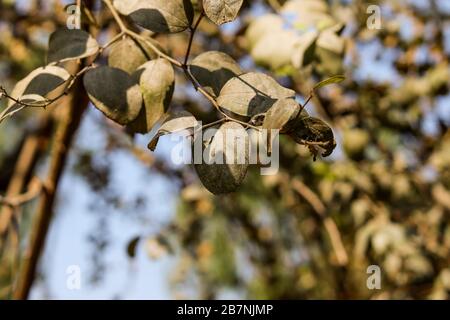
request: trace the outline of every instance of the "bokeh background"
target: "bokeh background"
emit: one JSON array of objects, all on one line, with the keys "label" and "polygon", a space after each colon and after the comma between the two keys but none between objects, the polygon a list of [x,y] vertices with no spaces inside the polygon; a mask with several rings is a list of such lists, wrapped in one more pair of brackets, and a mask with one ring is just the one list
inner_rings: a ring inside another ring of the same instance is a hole
[{"label": "bokeh background", "polygon": [[[277,176],[260,176],[258,168],[253,168],[238,193],[217,197],[209,194],[201,185],[191,167],[174,165],[169,158],[176,141],[164,136],[154,154],[145,148],[153,134],[132,136],[110,122],[91,106],[85,112],[71,148],[58,189],[49,230],[29,299],[152,299],[195,298],[390,299],[447,299],[450,295],[450,124],[449,66],[450,46],[450,2],[445,0],[396,0],[392,1],[326,0],[328,17],[345,25],[338,37],[345,48],[339,53],[318,48],[307,65],[295,66],[284,62],[286,50],[283,36],[260,51],[255,49],[248,30],[268,14],[278,15],[287,21],[283,29],[297,28],[296,32],[303,33],[292,17],[279,13],[284,1],[257,1],[246,1],[237,20],[219,28],[208,22],[202,22],[192,51],[193,55],[209,50],[222,50],[238,60],[245,71],[256,70],[272,74],[284,85],[296,90],[301,104],[315,83],[329,76],[342,73],[347,77],[344,82],[322,89],[308,106],[309,113],[320,117],[330,124],[336,136],[337,148],[331,157],[314,161],[306,148],[281,137],[281,170]],[[43,65],[49,36],[55,29],[66,25],[68,0],[0,0],[0,84],[8,90],[33,69]],[[0,125],[0,194],[5,196],[24,153],[32,157],[21,192],[35,176],[45,178],[51,157],[50,152],[60,114],[65,107],[63,103],[44,110],[25,110]],[[9,221],[1,243],[0,298],[11,298],[32,229],[38,198],[19,208],[14,221]],[[215,119],[216,113],[179,73],[172,109],[186,109],[206,121]],[[117,29],[107,10],[94,0],[93,12],[99,41],[104,44]],[[156,37],[173,56],[181,59],[187,45],[188,33]],[[370,264],[381,268],[381,290],[369,290],[366,285]],[[367,9],[373,3],[381,8],[381,29],[369,29]],[[72,291],[67,284],[73,265],[81,271],[81,288]],[[0,225],[7,209],[2,205],[0,211]],[[30,140],[37,141],[36,148],[28,149]],[[6,102],[4,98],[0,103],[2,110]]]}]

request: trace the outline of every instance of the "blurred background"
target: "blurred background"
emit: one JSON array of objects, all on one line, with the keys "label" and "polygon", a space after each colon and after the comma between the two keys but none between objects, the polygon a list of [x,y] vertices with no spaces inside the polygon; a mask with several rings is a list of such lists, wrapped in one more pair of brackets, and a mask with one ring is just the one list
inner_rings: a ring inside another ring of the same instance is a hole
[{"label": "blurred background", "polygon": [[[45,181],[54,163],[54,140],[68,104],[66,100],[45,110],[26,110],[0,124],[0,299],[11,299],[31,246],[29,241],[39,212],[51,213],[44,249],[38,260],[36,275],[33,279],[29,299],[227,299],[448,299],[450,295],[450,99],[449,91],[450,21],[450,2],[445,0],[397,0],[391,1],[335,0],[245,1],[237,20],[219,28],[205,20],[200,26],[192,51],[193,56],[208,50],[220,50],[234,57],[246,71],[255,70],[273,75],[282,85],[295,89],[301,104],[316,82],[336,74],[345,74],[345,82],[322,89],[308,106],[308,112],[325,120],[333,129],[338,145],[332,156],[314,161],[307,148],[281,136],[280,171],[276,176],[261,176],[259,168],[253,168],[238,193],[216,197],[202,187],[191,167],[174,165],[169,158],[176,140],[163,136],[155,154],[145,148],[153,134],[131,136],[108,120],[90,104],[70,137],[71,146],[64,161],[52,207],[42,207],[38,194],[19,207],[6,204],[6,197],[32,193],[36,176]],[[0,83],[8,92],[33,69],[44,65],[49,35],[56,29],[67,25],[69,0],[0,0]],[[178,73],[176,92],[171,108],[188,110],[205,121],[217,119],[214,109]],[[91,11],[83,11],[82,22],[91,24],[100,43],[106,43],[117,31],[117,26],[100,1],[91,1]],[[318,28],[324,20],[338,26],[331,36],[308,48],[303,59],[294,59],[290,39]],[[186,49],[189,33],[154,36],[171,55],[181,60]],[[379,266],[381,289],[369,289],[367,267]],[[311,2],[321,4],[316,18],[302,10],[296,17],[292,8]],[[73,276],[79,276],[79,285],[73,286]],[[6,107],[6,99],[1,99],[0,108]],[[72,101],[72,108],[81,107]]]}]

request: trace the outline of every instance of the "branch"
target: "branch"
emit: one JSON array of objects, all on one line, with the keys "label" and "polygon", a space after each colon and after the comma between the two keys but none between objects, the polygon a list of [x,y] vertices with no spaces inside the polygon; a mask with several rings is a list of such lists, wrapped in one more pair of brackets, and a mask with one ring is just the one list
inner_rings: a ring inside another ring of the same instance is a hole
[{"label": "branch", "polygon": [[204,16],[204,12],[202,11],[197,21],[193,27],[191,25],[190,30],[190,36],[186,54],[185,55],[184,66],[187,66],[192,46],[196,31],[198,27]]},{"label": "branch", "polygon": [[17,288],[15,288],[13,297],[16,299],[27,299],[31,287],[34,279],[39,258],[43,249],[52,216],[53,206],[55,199],[57,187],[61,178],[64,166],[68,157],[68,152],[76,131],[81,121],[81,118],[88,104],[88,98],[86,92],[78,81],[77,89],[72,95],[72,100],[68,100],[68,105],[65,113],[62,117],[58,126],[55,139],[51,153],[51,158],[49,172],[47,177],[44,183],[46,187],[45,192],[38,205],[34,223],[31,234],[29,244],[22,263],[22,268],[19,276]]},{"label": "branch", "polygon": [[[16,162],[12,176],[9,181],[5,197],[8,199],[14,198],[22,192],[30,177],[34,169],[40,154],[46,147],[47,136],[51,130],[53,122],[48,114],[41,117],[41,119],[38,128],[26,137]],[[13,206],[6,205],[1,208],[0,213],[0,239],[1,243],[0,250],[0,256],[2,256],[7,243],[8,232],[14,220],[19,220],[16,216],[21,211],[15,210]]]},{"label": "branch", "polygon": [[[56,196],[56,191],[60,181],[67,160],[69,155],[69,150],[84,113],[87,108],[89,101],[87,94],[81,83],[78,80],[74,85],[74,90],[71,95],[67,97],[67,105],[60,118],[52,148],[49,169],[47,177],[44,183],[45,187],[45,193],[41,198],[37,208],[32,227],[28,245],[25,252],[17,281],[17,285],[14,289],[13,298],[22,300],[27,299],[34,280],[40,256],[43,250],[53,213],[53,208]],[[88,7],[92,6],[93,2],[89,0]],[[86,68],[78,67],[81,68],[80,72]]]},{"label": "branch", "polygon": [[[8,206],[12,208],[16,208],[21,206],[31,201],[37,197],[42,192],[44,188],[42,182],[38,178],[34,178],[31,182],[27,192],[22,194],[11,197],[0,196],[0,206],[4,205]],[[3,225],[2,228],[3,230]]]},{"label": "branch", "polygon": [[199,83],[198,81],[191,72],[188,64],[187,64],[196,32],[204,16],[204,12],[202,11],[198,19],[194,25],[190,27],[191,33],[185,57],[183,63],[166,54],[156,47],[150,40],[131,30],[126,27],[117,11],[112,4],[110,0],[103,0],[112,13],[122,32],[137,40],[143,41],[160,57],[165,59],[177,67],[183,70],[187,79],[192,83],[197,92],[201,93],[217,110],[226,120],[235,122],[245,126],[257,130],[261,129],[248,123],[235,119],[224,113],[214,97],[209,94]]},{"label": "branch", "polygon": [[291,182],[293,189],[309,203],[321,220],[328,235],[338,263],[341,266],[345,266],[348,262],[348,257],[347,253],[343,244],[341,235],[335,223],[331,217],[327,216],[326,211],[326,207],[320,199],[311,189],[298,179],[293,179]]}]

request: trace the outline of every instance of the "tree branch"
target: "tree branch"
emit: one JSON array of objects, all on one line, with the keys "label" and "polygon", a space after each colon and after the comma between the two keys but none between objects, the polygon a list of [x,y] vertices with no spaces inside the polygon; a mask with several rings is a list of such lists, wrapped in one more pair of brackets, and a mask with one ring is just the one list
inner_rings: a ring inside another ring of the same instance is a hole
[{"label": "tree branch", "polygon": [[348,262],[348,256],[344,246],[342,240],[339,230],[331,217],[327,216],[326,211],[326,207],[320,199],[311,189],[298,179],[293,179],[291,182],[293,189],[309,203],[321,220],[328,235],[337,260],[338,264],[342,266],[346,265]]},{"label": "tree branch", "polygon": [[44,247],[46,237],[53,214],[52,214],[57,188],[68,156],[68,152],[76,131],[79,126],[83,114],[88,104],[88,98],[86,93],[81,84],[77,82],[76,88],[71,95],[72,99],[67,99],[68,104],[58,126],[51,154],[51,160],[49,172],[45,182],[45,192],[40,201],[37,210],[34,223],[31,234],[29,244],[27,248],[23,259],[21,271],[19,276],[17,288],[15,288],[13,297],[16,299],[27,299],[34,279],[39,258]]}]

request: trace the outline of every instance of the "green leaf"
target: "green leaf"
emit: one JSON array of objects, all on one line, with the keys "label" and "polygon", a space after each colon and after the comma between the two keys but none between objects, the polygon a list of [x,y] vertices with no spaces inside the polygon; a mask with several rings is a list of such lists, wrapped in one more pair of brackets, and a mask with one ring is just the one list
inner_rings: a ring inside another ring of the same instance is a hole
[{"label": "green leaf", "polygon": [[208,51],[197,56],[191,63],[190,68],[192,74],[203,88],[210,94],[215,97],[219,95],[222,88],[231,78],[242,74],[242,70],[236,61],[225,53],[217,51]]},{"label": "green leaf", "polygon": [[157,33],[175,33],[184,31],[191,26],[194,13],[192,5],[190,0],[114,0],[114,7],[122,14],[128,16],[136,23],[142,27]]},{"label": "green leaf", "polygon": [[136,69],[146,62],[152,58],[152,54],[150,49],[144,44],[138,42],[128,37],[126,37],[113,45],[111,49],[110,53],[108,57],[108,65],[111,67],[120,69],[130,74],[136,71]]},{"label": "green leaf", "polygon": [[148,62],[140,67],[136,72],[140,74],[139,79],[139,83],[144,101],[144,106],[136,120],[129,124],[129,128],[134,132],[141,133],[148,133],[167,111],[171,102],[175,85],[175,74],[171,63],[164,59],[157,59]]},{"label": "green leaf", "polygon": [[253,116],[267,111],[277,100],[285,98],[291,98],[295,97],[295,91],[285,88],[280,85],[272,78],[262,73],[252,73],[254,72],[231,78],[222,89],[217,100],[219,106],[236,114],[244,116]]},{"label": "green leaf", "polygon": [[345,76],[341,75],[336,75],[320,82],[314,86],[314,90],[316,90],[329,85],[332,84],[339,83],[345,80]]},{"label": "green leaf", "polygon": [[235,20],[243,3],[243,0],[203,0],[203,7],[208,18],[217,25],[221,25],[228,22]]},{"label": "green leaf", "polygon": [[[59,88],[70,79],[70,74],[65,69],[55,66],[45,66],[47,67],[42,67],[35,70],[22,80],[17,83],[10,95],[13,98],[27,104],[30,104],[37,107],[45,105],[55,89]],[[7,107],[0,115],[0,122],[26,107],[11,100],[8,103]]]},{"label": "green leaf", "polygon": [[85,58],[96,54],[99,50],[99,46],[97,42],[90,34],[85,31],[76,29],[72,30],[64,28],[56,31],[50,36],[47,63],[60,62]]},{"label": "green leaf", "polygon": [[142,95],[137,81],[124,71],[106,66],[102,66],[88,71],[84,77],[84,86],[93,104],[110,119],[122,125],[125,125],[136,119],[142,107],[143,103]]},{"label": "green leaf", "polygon": [[174,112],[176,113],[169,114],[164,122],[161,126],[154,138],[149,143],[148,147],[151,151],[155,150],[158,143],[160,137],[169,134],[179,132],[186,130],[191,130],[197,127],[199,124],[196,118],[190,113],[186,111]]},{"label": "green leaf", "polygon": [[[242,184],[246,176],[249,165],[249,137],[243,126],[234,122],[227,122],[221,126],[210,143],[205,148],[202,152],[206,159],[202,158],[202,163],[194,166],[198,176],[203,185],[212,193],[216,195],[231,193],[237,190]],[[204,147],[204,141],[195,140],[194,146],[199,143]],[[217,163],[217,158],[223,159],[222,163]],[[198,135],[195,139],[203,139],[202,135]]]}]

